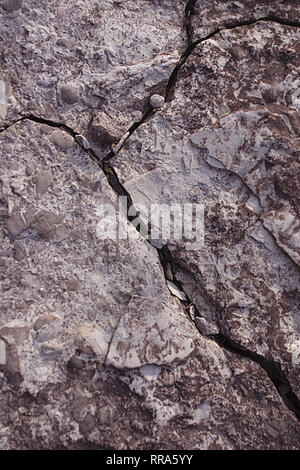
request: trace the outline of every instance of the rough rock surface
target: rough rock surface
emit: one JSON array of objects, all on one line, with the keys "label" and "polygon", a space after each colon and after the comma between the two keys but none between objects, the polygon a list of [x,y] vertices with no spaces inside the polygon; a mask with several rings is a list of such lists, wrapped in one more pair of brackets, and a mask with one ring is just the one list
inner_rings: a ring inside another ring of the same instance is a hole
[{"label": "rough rock surface", "polygon": [[184,1],[129,0],[121,1],[76,0],[63,4],[59,1],[28,0],[13,14],[7,10],[4,2],[0,8],[2,39],[0,43],[0,53],[2,60],[0,88],[5,86],[6,109],[1,111],[0,121],[10,122],[21,116],[32,114],[45,118],[64,122],[80,133],[86,131],[92,119],[101,111],[116,122],[120,137],[127,127],[140,119],[148,103],[149,96],[156,91],[162,91],[171,72],[179,58],[185,43],[184,26]]},{"label": "rough rock surface", "polygon": [[[143,205],[150,211],[151,204],[197,203],[205,206],[205,245],[197,250],[187,250],[184,241],[173,241],[168,244],[173,256],[176,280],[180,282],[201,316],[215,321],[221,331],[244,347],[280,364],[293,386],[295,393],[299,393],[299,363],[300,359],[299,338],[299,247],[299,121],[298,86],[300,38],[298,29],[273,23],[261,22],[224,32],[198,45],[179,72],[172,102],[147,123],[140,126],[113,163],[136,206]],[[231,51],[240,47],[241,53],[238,59]]]},{"label": "rough rock surface", "polygon": [[263,18],[269,20],[275,19],[284,23],[299,24],[300,6],[298,0],[236,0],[232,1],[224,0],[197,0],[191,3],[191,7],[194,13],[191,17],[191,39],[195,41],[205,37],[217,30],[221,28],[231,28],[242,23],[249,23]]},{"label": "rough rock surface", "polygon": [[[72,1],[62,7],[60,2],[4,0],[0,2],[1,39],[0,107],[0,449],[299,449],[299,406],[298,398],[300,357],[299,280],[299,74],[300,28],[282,23],[298,22],[297,2],[232,2],[180,1]],[[119,211],[119,195],[127,191],[142,213],[153,204],[198,203],[204,205],[204,243],[189,249],[188,238],[147,242]],[[95,160],[90,144],[100,158],[149,108],[149,98],[155,94],[168,98],[135,130],[109,164]],[[224,26],[232,26],[189,49],[185,62],[179,62],[177,77],[171,74],[188,39],[197,40]],[[283,21],[261,21],[236,28],[234,24],[272,16]],[[120,227],[129,237],[117,237],[115,229]]]}]

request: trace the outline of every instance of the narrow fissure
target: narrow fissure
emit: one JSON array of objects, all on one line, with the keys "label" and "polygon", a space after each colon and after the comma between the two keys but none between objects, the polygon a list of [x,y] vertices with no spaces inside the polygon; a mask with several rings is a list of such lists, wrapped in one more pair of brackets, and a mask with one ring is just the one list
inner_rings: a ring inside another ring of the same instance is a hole
[{"label": "narrow fissure", "polygon": [[[269,378],[272,382],[286,406],[293,412],[300,422],[300,401],[296,394],[293,390],[280,365],[274,361],[265,358],[261,355],[246,348],[245,348],[223,333],[211,335],[205,335],[197,328],[200,334],[216,342],[219,346],[228,351],[250,360],[260,365],[266,372]],[[109,168],[103,169],[106,176],[111,187],[118,195],[122,196],[126,195],[131,206],[132,199],[127,191],[119,181],[116,173],[110,164]],[[170,251],[166,245],[161,248],[156,247],[163,270],[165,278],[167,280],[167,269],[168,263],[173,268],[176,264]],[[181,301],[185,308],[192,303],[187,294],[184,290],[181,283],[175,278],[171,281],[186,295],[187,301]],[[195,306],[195,317],[201,317]],[[140,232],[140,226],[133,226]],[[136,216],[132,218],[128,217],[130,223]],[[149,244],[152,242],[148,240]]]},{"label": "narrow fissure", "polygon": [[[274,361],[267,359],[261,355],[244,347],[223,333],[208,335],[203,334],[195,324],[200,334],[216,342],[219,346],[232,353],[250,360],[260,365],[266,372],[269,378],[272,382],[286,406],[293,412],[300,422],[300,401],[296,394],[293,390],[280,365]],[[162,249],[158,249],[159,256],[164,273],[166,278],[167,267],[168,263],[173,269],[177,264],[174,260],[170,251],[166,245]],[[196,318],[201,316],[193,303],[191,302],[180,281],[179,281],[174,278],[172,282],[176,284],[180,291],[184,292],[187,298],[187,301],[181,301],[185,306],[185,307],[192,304],[195,309],[195,316]]]},{"label": "narrow fissure", "polygon": [[[193,42],[191,38],[192,36],[191,17],[195,14],[194,7],[197,0],[189,0],[185,9],[186,20],[185,24],[187,39],[187,46],[173,70],[170,76],[163,94],[166,102],[172,101],[173,93],[176,85],[178,74],[180,70],[194,50],[198,45],[212,38],[223,30],[232,30],[239,27],[253,25],[259,22],[267,22],[276,23],[285,26],[300,28],[300,22],[285,20],[275,15],[271,15],[264,17],[242,21],[234,23],[229,23],[217,28],[207,35]],[[137,129],[157,112],[157,110],[153,108],[149,107],[140,120],[134,123],[127,131],[128,135],[121,146],[118,151],[121,149],[126,141]],[[114,157],[115,153],[111,151],[102,159],[106,161]]]}]

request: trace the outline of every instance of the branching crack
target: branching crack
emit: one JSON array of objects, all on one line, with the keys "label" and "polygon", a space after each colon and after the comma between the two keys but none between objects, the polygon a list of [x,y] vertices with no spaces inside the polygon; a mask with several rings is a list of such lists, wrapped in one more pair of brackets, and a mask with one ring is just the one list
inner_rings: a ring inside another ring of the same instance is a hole
[{"label": "branching crack", "polygon": [[[300,420],[300,401],[297,396],[293,391],[289,382],[279,364],[272,360],[267,359],[257,353],[245,348],[222,332],[214,335],[205,335],[198,329],[199,333],[209,338],[214,341],[221,347],[239,356],[247,359],[258,364],[267,372],[268,376],[274,385],[286,406],[294,413],[296,417]],[[173,92],[176,85],[178,74],[181,68],[198,45],[212,38],[225,29],[233,30],[240,27],[253,25],[259,22],[271,22],[286,26],[300,28],[300,22],[285,20],[274,15],[226,24],[216,29],[204,37],[192,42],[191,18],[194,13],[194,7],[197,0],[189,0],[185,8],[186,22],[187,46],[181,57],[172,72],[167,83],[164,95],[166,101],[171,101]],[[37,123],[60,129],[71,135],[84,152],[94,161],[104,173],[110,186],[118,196],[127,196],[127,204],[128,208],[133,206],[131,197],[125,188],[121,183],[115,170],[109,161],[115,154],[112,150],[107,155],[107,156],[101,159],[91,148],[87,148],[75,138],[79,135],[71,128],[64,124],[30,114],[22,117],[12,123],[0,128],[0,133],[6,130],[10,127],[20,122],[28,120]],[[173,269],[179,264],[173,258],[171,253],[165,244],[164,248],[157,249],[166,280],[167,278],[167,266],[170,265]],[[157,111],[150,107],[147,110],[140,121],[134,123],[127,131],[128,135],[124,142],[145,122],[154,115]],[[192,303],[185,291],[187,301],[181,301],[185,308]],[[174,279],[173,282],[177,285],[180,290],[184,292],[183,287],[179,280]],[[136,218],[127,215],[129,223]],[[141,233],[141,226],[133,226]],[[199,312],[195,309],[195,316],[200,316]]]},{"label": "branching crack", "polygon": [[[210,33],[203,37],[195,41],[192,41],[192,36],[191,17],[195,14],[194,7],[197,0],[189,0],[186,6],[185,11],[186,18],[185,23],[187,39],[187,46],[173,70],[169,78],[163,95],[166,102],[172,101],[173,94],[177,81],[178,73],[189,57],[197,46],[207,41],[215,36],[223,30],[232,30],[240,27],[253,25],[260,22],[266,22],[275,23],[286,26],[300,28],[300,22],[285,20],[275,15],[271,15],[248,20],[245,20],[233,23],[228,23],[215,29]],[[154,116],[157,110],[149,107],[139,121],[134,123],[128,130],[128,135],[120,147],[118,151],[122,148],[124,144],[128,139],[141,125]],[[106,161],[114,157],[115,153],[111,151],[102,159]]]}]

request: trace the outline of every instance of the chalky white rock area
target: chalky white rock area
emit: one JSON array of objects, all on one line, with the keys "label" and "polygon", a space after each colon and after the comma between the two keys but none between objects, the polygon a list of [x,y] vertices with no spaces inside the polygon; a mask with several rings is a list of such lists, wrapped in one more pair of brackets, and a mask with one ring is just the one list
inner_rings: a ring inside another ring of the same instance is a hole
[{"label": "chalky white rock area", "polygon": [[[29,0],[1,0],[0,7],[1,38],[0,43],[0,405],[0,449],[216,449],[299,449],[297,394],[299,390],[299,178],[299,67],[300,29],[296,25],[299,5],[295,2],[234,2],[235,9],[223,1],[128,0],[52,2]],[[119,211],[119,195],[126,190],[136,205],[198,203],[204,206],[204,245],[188,249],[187,239],[153,241],[145,239]],[[117,154],[106,163],[100,159],[124,137]],[[190,49],[178,63],[191,40],[200,42]],[[127,131],[144,116],[148,117],[132,132]],[[197,41],[225,26],[204,42]],[[178,75],[171,75],[177,63]]]}]

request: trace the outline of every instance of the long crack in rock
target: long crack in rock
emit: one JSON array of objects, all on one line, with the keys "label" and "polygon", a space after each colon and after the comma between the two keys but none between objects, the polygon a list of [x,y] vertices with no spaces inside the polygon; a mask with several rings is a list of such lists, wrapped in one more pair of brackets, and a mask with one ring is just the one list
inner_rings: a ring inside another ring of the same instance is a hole
[{"label": "long crack in rock", "polygon": [[[245,6],[242,16],[227,9],[227,2],[109,1],[73,1],[62,7],[60,2],[14,1],[2,0],[0,13],[5,38],[0,46],[3,59],[0,84],[0,149],[1,299],[0,310],[0,449],[298,449],[299,425],[296,418],[299,347],[297,301],[297,179],[298,110],[297,87],[299,36],[298,30],[278,23],[297,24],[297,6],[289,2],[288,16],[274,22],[256,22],[263,16],[280,16],[285,9],[251,5],[253,16]],[[127,220],[119,210],[120,196],[128,196],[127,207],[162,203],[205,203],[205,247],[186,251],[186,240],[162,240],[158,251],[135,230],[136,218],[132,213]],[[149,95],[160,92],[168,97],[173,96],[158,113],[148,106]],[[125,133],[123,150],[109,163],[104,158]],[[245,15],[253,25],[216,33],[217,29],[243,23]],[[127,236],[117,238],[116,221]],[[211,39],[199,40],[213,32]],[[266,68],[272,61],[272,72]]]},{"label": "long crack in rock", "polygon": [[[184,242],[171,241],[167,243],[178,268],[174,274],[205,321],[211,322],[233,341],[271,361],[275,361],[283,370],[295,393],[299,391],[299,333],[298,328],[299,242],[298,201],[299,189],[297,174],[299,170],[298,129],[299,112],[297,103],[299,50],[299,29],[268,22],[258,22],[252,25],[221,32],[197,47],[180,70],[173,100],[170,105],[137,130],[113,163],[134,203],[150,211],[152,203],[171,204],[187,202],[205,204],[205,245],[199,250],[186,250]],[[264,66],[272,61],[272,73]],[[289,60],[285,60],[289,43]]]}]

